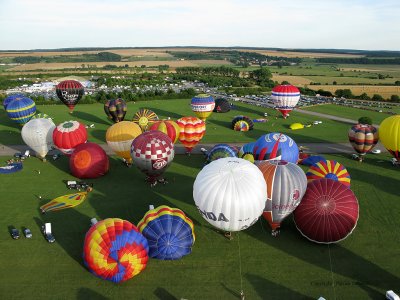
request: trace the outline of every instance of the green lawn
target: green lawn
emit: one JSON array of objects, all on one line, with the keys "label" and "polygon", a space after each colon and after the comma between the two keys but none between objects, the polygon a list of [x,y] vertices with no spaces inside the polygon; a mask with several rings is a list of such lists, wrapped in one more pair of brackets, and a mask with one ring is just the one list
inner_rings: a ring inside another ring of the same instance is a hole
[{"label": "green lawn", "polygon": [[[253,141],[262,135],[269,132],[282,132],[287,134],[300,143],[307,142],[347,142],[347,132],[350,125],[339,122],[326,119],[317,118],[293,111],[288,119],[284,120],[277,111],[270,109],[244,104],[239,102],[235,102],[236,109],[226,113],[212,113],[207,120],[207,131],[201,142],[208,143],[231,142],[231,143],[248,142]],[[77,120],[85,124],[95,124],[95,128],[88,128],[89,141],[100,143],[105,143],[105,133],[108,127],[112,125],[111,121],[107,120],[102,104],[78,104],[75,109],[73,114],[69,114],[67,106],[61,105],[37,105],[38,112],[45,113],[54,118],[56,124],[72,119]],[[126,120],[131,120],[135,112],[141,108],[148,108],[154,110],[160,118],[165,118],[169,117],[174,120],[184,116],[194,115],[191,109],[189,99],[183,99],[181,100],[165,100],[143,101],[132,103],[128,103],[128,111],[126,116]],[[0,108],[0,144],[10,145],[17,144],[24,144],[20,134],[21,126],[11,121],[4,110]],[[234,116],[242,114],[254,119],[263,117],[266,111],[269,115],[267,123],[254,123],[254,130],[247,132],[236,132],[231,129],[231,122]],[[301,130],[293,131],[289,128],[290,124],[297,122],[305,124],[310,123],[316,119],[323,120],[323,124]]]},{"label": "green lawn", "polygon": [[[134,167],[128,169],[115,157],[110,158],[110,172],[102,178],[87,181],[94,183],[94,190],[83,204],[74,208],[41,215],[38,209],[40,205],[60,195],[70,193],[61,180],[74,179],[69,173],[67,157],[45,163],[33,158],[27,159],[21,172],[1,176],[0,192],[2,196],[0,218],[0,295],[2,299],[205,299],[237,299],[242,284],[247,299],[316,299],[320,296],[330,299],[383,299],[385,290],[400,288],[400,256],[398,251],[400,218],[400,203],[398,198],[399,170],[391,166],[386,155],[374,156],[370,154],[362,164],[341,155],[325,156],[345,164],[352,177],[352,189],[358,198],[360,206],[360,216],[357,227],[351,236],[341,243],[329,246],[312,243],[301,236],[290,217],[283,223],[280,238],[273,238],[265,221],[261,220],[229,241],[212,229],[196,210],[192,196],[193,182],[204,161],[203,157],[194,155],[189,157],[177,155],[165,175],[170,181],[169,185],[150,188],[144,181],[144,175]],[[159,205],[164,204],[181,208],[195,223],[196,241],[192,253],[179,261],[162,261],[150,259],[145,270],[133,279],[118,285],[96,278],[83,266],[81,258],[84,236],[89,228],[90,218],[120,217],[136,224],[147,210],[149,204]],[[33,239],[12,240],[8,232],[9,225],[29,227],[33,233]],[[44,222],[51,222],[56,240],[55,244],[48,244],[40,233],[39,227]]]}]

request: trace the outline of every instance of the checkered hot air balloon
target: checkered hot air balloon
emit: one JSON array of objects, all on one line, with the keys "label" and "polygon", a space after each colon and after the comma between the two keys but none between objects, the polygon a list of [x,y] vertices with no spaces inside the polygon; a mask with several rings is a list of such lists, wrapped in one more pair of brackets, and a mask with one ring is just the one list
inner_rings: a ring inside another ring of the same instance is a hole
[{"label": "checkered hot air balloon", "polygon": [[181,127],[181,132],[179,138],[180,142],[183,144],[187,151],[189,154],[192,150],[199,142],[203,137],[206,131],[206,127],[204,122],[198,118],[194,117],[182,117],[175,122]]},{"label": "checkered hot air balloon", "polygon": [[6,104],[6,108],[5,108],[9,118],[22,126],[26,123],[35,115],[36,111],[36,107],[35,102],[31,99],[27,97],[15,97],[15,98]]},{"label": "checkered hot air balloon", "polygon": [[119,98],[118,99],[108,100],[104,105],[104,110],[108,118],[109,119],[113,121],[115,123],[122,121],[123,121],[127,111],[127,107],[126,103],[123,99]]},{"label": "checkered hot air balloon", "polygon": [[350,175],[345,167],[341,164],[333,160],[322,160],[313,164],[312,164],[306,174],[308,181],[324,178],[331,179],[339,182],[343,184],[348,187],[350,187]]},{"label": "checkered hot air balloon", "polygon": [[149,109],[143,108],[138,111],[135,114],[132,120],[133,122],[137,124],[141,127],[142,131],[147,131],[150,126],[156,121],[159,119],[156,113]]},{"label": "checkered hot air balloon", "polygon": [[175,153],[174,150],[174,146],[170,138],[165,134],[159,131],[148,131],[143,133],[134,139],[131,146],[131,156],[135,165],[145,174],[147,175],[147,181],[152,185],[161,180],[158,177],[162,175],[172,162]]},{"label": "checkered hot air balloon", "polygon": [[213,97],[207,94],[200,94],[192,98],[191,102],[191,106],[192,110],[196,115],[198,117],[203,121],[205,121],[207,117],[209,117],[212,112],[213,112],[215,105],[215,101]]},{"label": "checkered hot air balloon", "polygon": [[87,131],[84,125],[76,121],[70,120],[72,121],[67,121],[60,124],[54,129],[53,134],[53,140],[55,147],[65,154],[67,155],[71,155],[75,147],[80,144],[86,143],[87,139]]},{"label": "checkered hot air balloon", "polygon": [[128,221],[116,218],[109,218],[98,222],[92,226],[86,234],[83,249],[83,260],[85,265],[91,273],[100,278],[117,283],[125,281],[140,273],[146,266],[148,259],[148,253],[149,249],[147,240],[138,230],[135,226]]},{"label": "checkered hot air balloon", "polygon": [[75,80],[67,80],[60,82],[56,87],[56,93],[59,99],[69,108],[70,112],[71,113],[72,113],[76,104],[77,104],[84,94],[84,88],[81,83]]},{"label": "checkered hot air balloon", "polygon": [[194,227],[193,223],[185,214],[182,210],[163,205],[148,211],[137,226],[140,231],[147,240],[149,245],[149,257],[165,260],[175,260],[191,253],[195,238]]},{"label": "checkered hot air balloon", "polygon": [[278,85],[272,89],[272,93],[271,97],[276,109],[280,111],[285,119],[287,118],[290,112],[294,109],[298,102],[300,98],[300,92],[298,88],[292,85]]},{"label": "checkered hot air balloon", "polygon": [[179,138],[180,133],[181,129],[177,123],[173,121],[169,120],[165,120],[163,121],[157,121],[152,124],[150,128],[150,130],[157,130],[162,132],[168,135],[171,139],[174,144],[176,143]]},{"label": "checkered hot air balloon", "polygon": [[374,126],[366,124],[356,124],[349,129],[348,136],[349,140],[351,144],[354,149],[360,156],[360,161],[362,161],[365,154],[371,151],[378,142],[378,131]]}]

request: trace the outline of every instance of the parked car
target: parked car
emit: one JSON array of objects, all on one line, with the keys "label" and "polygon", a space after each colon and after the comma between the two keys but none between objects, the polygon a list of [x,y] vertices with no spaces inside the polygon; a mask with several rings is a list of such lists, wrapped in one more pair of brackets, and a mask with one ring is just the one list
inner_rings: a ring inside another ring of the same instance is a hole
[{"label": "parked car", "polygon": [[400,300],[400,298],[396,293],[395,294],[393,290],[388,290],[386,293],[386,299],[393,300]]},{"label": "parked car", "polygon": [[23,231],[25,237],[28,238],[32,238],[32,234],[29,228],[25,228]]},{"label": "parked car", "polygon": [[44,235],[44,236],[49,243],[54,243],[55,241],[55,239],[52,233],[51,228],[51,223],[44,223],[46,224],[42,226],[42,231]]},{"label": "parked car", "polygon": [[19,231],[15,227],[11,227],[13,228],[10,228],[10,233],[13,239],[19,239],[20,235]]},{"label": "parked car", "polygon": [[87,190],[92,187],[93,187],[93,184],[89,184],[83,181],[67,181],[67,185],[68,189],[75,189],[79,191],[84,190],[86,191]]},{"label": "parked car", "polygon": [[380,154],[381,152],[381,150],[379,149],[373,149],[371,152],[374,154]]}]

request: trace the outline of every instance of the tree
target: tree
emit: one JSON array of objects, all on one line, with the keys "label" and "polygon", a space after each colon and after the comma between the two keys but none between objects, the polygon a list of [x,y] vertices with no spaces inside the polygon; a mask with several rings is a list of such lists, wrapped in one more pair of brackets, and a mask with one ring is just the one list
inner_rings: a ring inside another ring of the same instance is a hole
[{"label": "tree", "polygon": [[360,117],[358,120],[358,123],[361,124],[365,124],[372,125],[372,119],[370,117],[362,116],[364,117]]},{"label": "tree", "polygon": [[359,96],[358,97],[359,99],[366,100],[370,100],[371,99],[365,92],[363,93]]},{"label": "tree", "polygon": [[395,102],[400,102],[400,97],[397,95],[391,95],[390,101]]},{"label": "tree", "polygon": [[352,98],[355,96],[352,93],[350,89],[339,89],[335,91],[335,94],[337,97]]},{"label": "tree", "polygon": [[373,101],[383,101],[384,100],[382,96],[379,94],[374,94],[372,98]]}]

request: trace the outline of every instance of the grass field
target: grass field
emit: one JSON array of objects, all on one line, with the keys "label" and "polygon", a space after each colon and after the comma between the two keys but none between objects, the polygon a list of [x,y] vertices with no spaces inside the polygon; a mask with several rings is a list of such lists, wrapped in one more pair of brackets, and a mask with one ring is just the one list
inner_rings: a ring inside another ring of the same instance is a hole
[{"label": "grass field", "polygon": [[[266,221],[260,220],[250,228],[236,235],[231,242],[212,229],[196,210],[192,196],[193,182],[204,161],[203,157],[193,156],[177,156],[165,175],[170,181],[169,185],[151,188],[144,183],[144,175],[134,167],[126,168],[116,157],[110,157],[110,172],[102,178],[87,181],[94,183],[94,190],[83,204],[75,208],[40,215],[38,207],[55,197],[70,192],[61,180],[74,179],[69,173],[67,157],[45,163],[33,158],[27,159],[21,172],[2,176],[0,190],[2,197],[2,209],[0,213],[0,248],[0,295],[2,299],[181,299],[239,299],[241,283],[247,299],[316,299],[321,295],[328,299],[383,299],[385,290],[398,288],[400,284],[399,251],[400,234],[397,229],[400,225],[400,204],[398,196],[399,173],[387,160],[388,156],[368,156],[362,164],[340,155],[325,156],[345,164],[352,177],[352,189],[358,198],[360,206],[360,216],[357,227],[350,237],[338,244],[328,246],[311,243],[301,236],[290,217],[283,223],[280,238],[272,238]],[[179,208],[185,211],[195,224],[196,240],[192,253],[179,261],[162,261],[150,259],[145,270],[133,279],[118,285],[98,279],[88,272],[82,262],[82,250],[84,237],[89,228],[90,218],[120,217],[136,224],[147,210],[149,204],[159,205],[164,204]],[[30,227],[34,236],[30,239],[12,240],[8,233],[9,225]],[[44,222],[51,222],[56,240],[55,244],[48,244],[40,233],[40,225]]]},{"label": "grass field", "polygon": [[[298,122],[305,124],[310,123],[317,118],[293,111],[288,119],[283,119],[278,112],[274,110],[250,105],[238,102],[235,102],[236,109],[226,113],[212,113],[206,123],[207,128],[206,133],[201,142],[206,143],[231,142],[233,143],[253,141],[262,135],[268,132],[281,132],[286,133],[300,143],[307,142],[347,142],[347,132],[349,128],[348,124],[322,118],[323,124],[295,131],[290,130],[289,125],[293,123]],[[95,128],[88,128],[89,141],[100,143],[105,143],[105,133],[107,129],[112,123],[108,121],[104,112],[102,104],[78,104],[75,109],[73,114],[69,114],[67,106],[61,105],[41,105],[37,106],[38,112],[45,113],[52,117],[56,124],[69,120],[77,120],[87,125],[91,124],[95,124]],[[194,115],[190,106],[190,99],[184,99],[180,100],[163,100],[132,102],[128,103],[128,111],[126,116],[126,120],[131,120],[135,112],[142,108],[148,108],[154,110],[160,118],[165,118],[169,117],[174,120],[184,116]],[[24,144],[20,134],[21,126],[11,121],[4,110],[0,108],[0,138],[1,144]],[[269,113],[268,122],[264,123],[254,123],[254,130],[246,132],[234,132],[231,128],[231,122],[234,116],[239,115],[245,115],[253,119],[263,118],[265,112]],[[361,111],[359,116],[353,118],[356,120],[363,115]],[[326,134],[328,130],[330,134],[328,139]],[[275,120],[275,116],[280,116],[276,119]],[[171,111],[173,107],[174,112]]]}]

